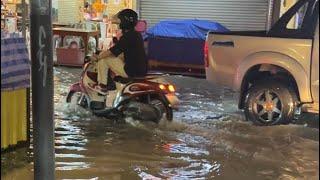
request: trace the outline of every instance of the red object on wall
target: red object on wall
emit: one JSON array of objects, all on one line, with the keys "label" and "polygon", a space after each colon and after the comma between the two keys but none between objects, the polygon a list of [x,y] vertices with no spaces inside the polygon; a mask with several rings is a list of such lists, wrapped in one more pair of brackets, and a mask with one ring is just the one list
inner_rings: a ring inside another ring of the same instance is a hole
[{"label": "red object on wall", "polygon": [[73,66],[83,66],[84,62],[85,54],[84,49],[80,49],[64,48],[58,48],[56,49],[57,59],[57,63],[58,65]]}]

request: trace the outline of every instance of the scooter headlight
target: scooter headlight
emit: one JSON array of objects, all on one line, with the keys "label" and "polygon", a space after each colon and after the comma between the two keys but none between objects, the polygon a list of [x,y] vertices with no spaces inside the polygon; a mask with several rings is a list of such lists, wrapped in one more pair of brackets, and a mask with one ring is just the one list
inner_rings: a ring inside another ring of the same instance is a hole
[{"label": "scooter headlight", "polygon": [[160,84],[159,87],[161,90],[166,92],[167,93],[175,93],[175,87],[172,85],[168,85]]},{"label": "scooter headlight", "polygon": [[169,92],[174,93],[175,91],[175,87],[173,85],[169,85],[168,88]]},{"label": "scooter headlight", "polygon": [[159,87],[161,90],[166,90],[166,86],[162,84],[160,84]]}]

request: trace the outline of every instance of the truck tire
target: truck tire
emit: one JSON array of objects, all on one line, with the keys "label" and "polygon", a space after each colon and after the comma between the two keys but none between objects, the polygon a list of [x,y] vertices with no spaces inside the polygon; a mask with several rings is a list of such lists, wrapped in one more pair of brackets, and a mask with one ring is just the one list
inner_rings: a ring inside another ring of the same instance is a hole
[{"label": "truck tire", "polygon": [[282,81],[274,79],[265,79],[267,80],[260,81],[254,84],[248,91],[245,101],[245,108],[244,108],[246,119],[253,122],[256,125],[264,126],[268,126],[284,124],[289,124],[294,120],[296,111],[298,107],[298,99],[296,94],[294,90],[286,83]]}]

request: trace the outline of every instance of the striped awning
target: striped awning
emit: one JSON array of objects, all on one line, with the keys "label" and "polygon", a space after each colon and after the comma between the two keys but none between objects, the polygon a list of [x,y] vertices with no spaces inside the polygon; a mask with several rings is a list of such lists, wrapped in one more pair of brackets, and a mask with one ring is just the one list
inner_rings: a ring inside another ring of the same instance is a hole
[{"label": "striped awning", "polygon": [[1,38],[1,91],[7,91],[30,87],[30,69],[31,69],[28,51],[24,38]]}]

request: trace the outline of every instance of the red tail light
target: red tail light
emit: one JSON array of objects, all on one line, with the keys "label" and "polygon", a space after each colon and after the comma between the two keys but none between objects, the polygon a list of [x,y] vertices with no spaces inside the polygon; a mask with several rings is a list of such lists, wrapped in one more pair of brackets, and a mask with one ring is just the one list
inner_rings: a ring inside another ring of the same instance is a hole
[{"label": "red tail light", "polygon": [[209,48],[208,43],[206,40],[204,47],[204,59],[205,67],[208,68],[209,66]]}]

